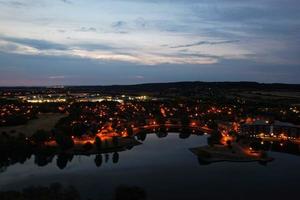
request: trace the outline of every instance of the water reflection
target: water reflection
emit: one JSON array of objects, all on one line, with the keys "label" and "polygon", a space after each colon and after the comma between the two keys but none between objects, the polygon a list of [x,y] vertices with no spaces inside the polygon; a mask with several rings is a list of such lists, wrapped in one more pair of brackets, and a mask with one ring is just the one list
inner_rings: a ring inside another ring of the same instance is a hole
[{"label": "water reflection", "polygon": [[[118,164],[120,157],[119,152],[125,151],[133,149],[133,147],[142,144],[136,140],[137,139],[133,138],[119,138],[117,142],[113,140],[105,140],[104,145],[100,146],[96,144],[94,145],[87,143],[82,146],[82,148],[77,148],[66,150],[62,150],[52,146],[34,147],[30,145],[17,145],[13,148],[4,148],[0,155],[0,172],[4,172],[7,168],[14,165],[18,163],[23,164],[33,156],[34,164],[40,167],[43,167],[55,161],[54,159],[56,156],[56,164],[59,169],[65,169],[69,162],[70,164],[75,156],[90,156],[95,155],[95,166],[100,167],[103,162],[107,163],[111,160],[112,164]],[[145,139],[146,135],[141,138]]]},{"label": "water reflection", "polygon": [[[53,183],[48,186],[40,186],[36,187],[32,186],[24,188],[22,191],[12,191],[0,192],[0,199],[3,200],[21,199],[40,200],[42,196],[42,200],[80,200],[82,199],[79,191],[72,185],[68,186],[64,186],[59,183]],[[147,193],[142,187],[123,185],[119,185],[121,186],[116,187],[114,193],[114,200],[143,200],[147,199]],[[103,199],[99,197],[98,198]]]},{"label": "water reflection", "polygon": [[[129,138],[121,138],[117,140],[112,140],[110,143],[106,140],[100,144],[96,142],[96,148],[91,144],[86,144],[83,146],[83,150],[70,151],[59,151],[55,148],[51,147],[47,147],[34,149],[26,146],[22,146],[2,153],[0,159],[0,172],[4,172],[8,167],[18,163],[22,164],[24,163],[33,156],[35,165],[43,167],[51,163],[56,162],[57,167],[60,169],[65,169],[75,156],[94,156],[94,163],[96,167],[101,167],[105,163],[119,164],[120,152],[132,150],[135,145],[142,145],[142,142],[146,141],[149,132],[143,131],[138,134]],[[196,156],[200,165],[206,165],[211,163],[224,161],[235,162],[247,162],[256,161],[261,164],[265,165],[273,159],[266,153],[272,151],[296,155],[300,155],[300,145],[287,141],[285,143],[273,141],[265,141],[260,138],[248,138],[242,137],[235,140],[234,142],[228,141],[224,144],[220,143],[223,138],[219,135],[213,133],[207,139],[207,145],[196,147],[191,147],[189,150],[193,152]],[[178,138],[182,139],[186,139],[193,135],[203,135],[203,133],[196,133],[192,130],[183,130],[178,134]],[[164,138],[168,136],[168,132],[159,130],[155,133],[158,138]],[[125,142],[121,140],[127,140]]]},{"label": "water reflection", "polygon": [[[253,148],[253,151],[262,150],[266,152],[270,157],[274,157],[278,162],[269,163],[266,168],[258,164],[264,164],[266,163],[256,161],[252,163],[231,163],[227,162],[212,164],[212,162],[208,163],[191,153],[189,149],[195,147],[211,146],[213,144],[208,145],[208,140],[213,141],[210,136],[201,136],[202,134],[193,134],[192,132],[188,134],[182,133],[168,133],[167,137],[161,138],[156,134],[143,133],[132,138],[143,144],[140,145],[129,145],[124,147],[122,151],[119,151],[120,148],[104,148],[100,151],[91,151],[87,154],[76,152],[76,154],[70,154],[70,152],[57,152],[54,154],[45,150],[40,153],[34,152],[29,160],[23,165],[18,164],[14,166],[10,165],[5,173],[0,174],[1,179],[0,184],[2,190],[21,189],[27,184],[35,186],[40,185],[47,186],[51,183],[57,181],[64,185],[73,184],[84,195],[85,199],[98,199],[104,195],[103,199],[109,199],[105,195],[113,195],[116,187],[123,184],[142,186],[149,194],[149,199],[164,199],[163,193],[170,188],[174,189],[175,193],[170,193],[170,199],[187,199],[180,195],[183,191],[178,184],[185,180],[184,184],[186,185],[184,194],[192,193],[194,199],[198,199],[199,195],[203,195],[204,199],[208,199],[215,187],[223,187],[224,191],[232,189],[232,186],[226,186],[228,180],[233,180],[239,194],[246,192],[246,188],[261,184],[268,185],[266,191],[272,189],[272,184],[276,182],[271,178],[276,173],[276,180],[280,175],[280,179],[286,178],[294,183],[291,187],[296,187],[296,182],[293,182],[298,176],[293,175],[299,167],[300,163],[295,156],[289,156],[270,152],[282,147],[282,152],[289,153],[284,149],[288,146],[273,143],[271,149],[271,144],[265,141],[262,145],[260,140],[252,140],[245,138],[240,138],[238,142],[249,148]],[[37,168],[33,162],[37,162],[46,166]],[[229,151],[234,150],[234,147],[224,146]],[[267,177],[262,184],[261,180],[262,176]],[[200,194],[199,188],[206,188]],[[252,172],[258,175],[252,178]],[[209,167],[202,166],[205,164],[210,164]],[[283,175],[279,174],[283,171],[287,172]],[[239,195],[231,199],[238,199]],[[34,158],[39,154],[39,159]],[[266,183],[270,182],[271,186]],[[149,175],[149,173],[156,176]]]}]

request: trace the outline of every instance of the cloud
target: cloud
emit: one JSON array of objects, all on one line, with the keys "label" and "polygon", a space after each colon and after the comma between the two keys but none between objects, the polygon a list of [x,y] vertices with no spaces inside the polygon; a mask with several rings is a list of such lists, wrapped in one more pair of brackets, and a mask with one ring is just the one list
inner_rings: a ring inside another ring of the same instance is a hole
[{"label": "cloud", "polygon": [[202,41],[194,43],[182,45],[172,46],[169,48],[183,48],[196,46],[205,45],[214,45],[225,44],[236,43],[240,41],[238,40],[228,40],[224,41]]},{"label": "cloud", "polygon": [[0,36],[0,40],[8,42],[11,42],[12,45],[22,45],[31,47],[37,49],[41,50],[54,49],[61,50],[65,50],[68,48],[64,45],[60,44],[44,40],[31,39],[27,38],[20,38],[12,37]]},{"label": "cloud", "polygon": [[18,8],[19,7],[23,7],[27,6],[27,4],[23,2],[19,1],[7,1],[9,2],[5,1],[0,1],[0,4],[5,5],[16,7]]},{"label": "cloud", "polygon": [[[39,56],[49,56],[57,58],[66,56],[75,60],[79,58],[89,59],[93,61],[109,63],[123,62],[140,65],[160,65],[164,64],[185,65],[216,65],[223,59],[233,60],[237,59],[252,60],[258,63],[287,64],[299,64],[299,55],[300,11],[299,0],[287,0],[285,4],[277,0],[257,0],[249,1],[227,0],[188,0],[118,0],[112,1],[106,0],[87,3],[81,1],[67,0],[67,2],[73,2],[72,9],[62,4],[62,0],[50,1],[30,0],[26,1],[16,0],[0,0],[1,7],[0,42],[0,51],[8,53],[22,54]],[[25,12],[19,12],[12,6],[13,2],[27,4],[28,8]],[[1,38],[1,33],[8,36],[11,38]],[[48,41],[35,39],[44,37]],[[14,12],[19,15],[10,15]],[[23,38],[18,38],[21,34]],[[44,9],[40,9],[42,5]]]},{"label": "cloud", "polygon": [[170,53],[171,54],[160,54],[140,52],[115,52],[108,50],[104,50],[100,49],[96,50],[88,50],[80,48],[53,49],[51,48],[42,48],[38,49],[34,47],[16,43],[12,43],[5,41],[0,41],[0,51],[7,53],[10,53],[26,55],[47,56],[64,56],[76,58],[80,58],[96,60],[104,61],[117,62],[123,62],[139,64],[146,65],[171,64],[211,64],[219,62],[217,58],[191,55],[183,56],[178,55]]},{"label": "cloud", "polygon": [[76,30],[76,31],[83,32],[95,32],[98,30],[96,28],[92,27],[81,27],[81,28]]},{"label": "cloud", "polygon": [[63,75],[59,75],[57,76],[50,76],[47,78],[52,79],[64,79],[66,77]]},{"label": "cloud", "polygon": [[117,21],[112,23],[112,27],[116,29],[126,28],[127,24],[127,22],[123,21]]},{"label": "cloud", "polygon": [[136,26],[139,28],[144,28],[148,25],[147,24],[146,20],[142,17],[138,17],[135,21]]},{"label": "cloud", "polygon": [[137,75],[135,76],[134,77],[134,78],[139,79],[144,79],[145,77],[141,75]]},{"label": "cloud", "polygon": [[62,2],[67,4],[71,4],[74,3],[70,0],[59,0]]},{"label": "cloud", "polygon": [[56,30],[60,33],[65,33],[66,31],[67,30],[60,29]]},{"label": "cloud", "polygon": [[72,46],[78,49],[79,47],[79,49],[92,51],[93,50],[105,50],[110,51],[118,49],[122,49],[121,48],[117,48],[109,45],[108,44],[94,43],[77,43],[79,44],[75,44]]}]

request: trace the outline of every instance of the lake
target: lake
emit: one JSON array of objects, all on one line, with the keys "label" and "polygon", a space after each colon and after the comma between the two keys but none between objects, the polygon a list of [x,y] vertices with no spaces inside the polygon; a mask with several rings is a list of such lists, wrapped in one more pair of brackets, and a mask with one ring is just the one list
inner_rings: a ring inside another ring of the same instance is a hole
[{"label": "lake", "polygon": [[121,185],[132,186],[136,186],[141,188],[147,193],[147,199],[246,199],[287,199],[298,196],[298,192],[300,176],[300,156],[275,152],[268,152],[269,156],[275,159],[266,165],[262,165],[257,162],[238,163],[224,162],[212,163],[208,165],[199,165],[197,157],[188,149],[195,147],[202,146],[207,144],[207,136],[200,136],[192,135],[186,139],[181,139],[177,133],[169,133],[167,137],[160,138],[155,134],[148,134],[143,144],[136,146],[129,150],[115,153],[113,162],[113,153],[108,154],[107,163],[103,154],[103,161],[100,167],[97,167],[95,163],[95,155],[87,156],[74,156],[64,169],[60,169],[57,165],[57,157],[54,157],[51,163],[42,167],[37,166],[34,162],[34,155],[23,164],[17,164],[10,166],[4,171],[0,173],[0,190],[10,190],[21,189],[29,186],[44,185],[46,186],[54,182],[58,182],[64,185],[73,185],[81,194],[84,199],[91,198],[95,200],[100,199],[112,199],[115,188]]}]

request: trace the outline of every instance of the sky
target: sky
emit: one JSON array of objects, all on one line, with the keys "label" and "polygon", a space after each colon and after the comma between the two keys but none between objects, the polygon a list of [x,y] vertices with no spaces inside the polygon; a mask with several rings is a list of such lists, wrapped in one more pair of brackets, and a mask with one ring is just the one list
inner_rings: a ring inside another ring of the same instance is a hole
[{"label": "sky", "polygon": [[91,85],[132,84],[156,82],[193,81],[253,81],[269,83],[300,83],[300,0],[294,0],[141,0],[0,0],[0,86]]}]

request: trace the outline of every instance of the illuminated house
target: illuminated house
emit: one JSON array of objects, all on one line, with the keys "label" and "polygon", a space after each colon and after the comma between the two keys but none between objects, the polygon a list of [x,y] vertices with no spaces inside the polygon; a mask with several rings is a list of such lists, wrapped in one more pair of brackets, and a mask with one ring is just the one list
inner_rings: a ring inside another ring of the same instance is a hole
[{"label": "illuminated house", "polygon": [[279,121],[270,122],[268,121],[258,120],[251,123],[246,123],[241,125],[241,129],[240,134],[243,135],[257,135],[261,134],[272,135],[280,135],[282,134],[291,137],[300,137],[300,126],[289,123],[287,123]]}]

